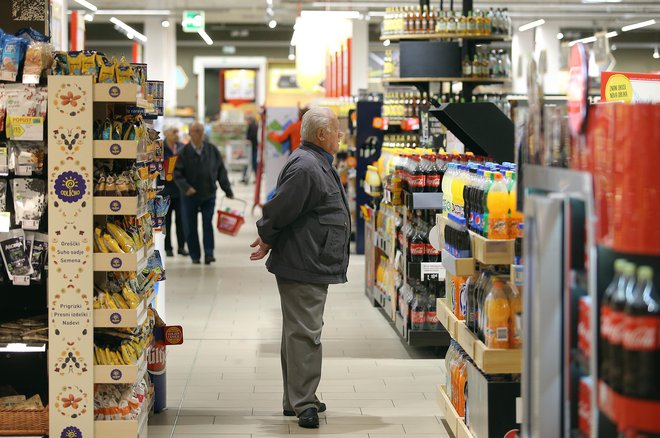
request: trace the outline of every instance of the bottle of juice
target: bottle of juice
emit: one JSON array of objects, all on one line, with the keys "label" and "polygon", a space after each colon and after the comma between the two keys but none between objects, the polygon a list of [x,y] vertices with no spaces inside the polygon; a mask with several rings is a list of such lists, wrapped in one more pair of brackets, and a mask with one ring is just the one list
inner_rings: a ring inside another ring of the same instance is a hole
[{"label": "bottle of juice", "polygon": [[461,165],[457,169],[456,177],[452,181],[451,189],[453,206],[453,213],[460,217],[464,217],[464,202],[463,193],[466,181],[467,166]]},{"label": "bottle of juice", "polygon": [[511,310],[511,314],[509,332],[509,341],[511,349],[518,349],[522,348],[522,298],[521,289],[514,285],[507,284],[507,291]]},{"label": "bottle of juice", "polygon": [[482,205],[482,218],[481,233],[483,237],[488,237],[488,231],[489,213],[487,205],[487,200],[489,191],[494,181],[493,171],[484,171],[484,177],[485,181],[483,185],[482,193],[482,197],[480,201]]},{"label": "bottle of juice", "polygon": [[488,228],[487,235],[488,239],[501,240],[509,238],[509,232],[507,224],[509,206],[509,193],[505,183],[504,184],[502,173],[496,172],[494,176],[494,181],[489,190],[487,195],[488,223]]},{"label": "bottle of juice", "polygon": [[511,308],[509,300],[504,289],[504,284],[500,279],[495,279],[492,284],[492,287],[485,299],[485,343],[488,348],[508,349],[510,347],[509,338],[509,331],[511,315]]},{"label": "bottle of juice", "polygon": [[446,172],[443,177],[441,185],[443,194],[443,214],[446,218],[450,212],[451,213],[453,209],[452,194],[451,188],[453,183],[452,182],[455,175],[456,165],[453,163],[448,163]]},{"label": "bottle of juice", "polygon": [[509,234],[509,238],[512,239],[521,238],[520,231],[521,229],[519,225],[524,221],[524,217],[522,213],[517,210],[517,194],[516,175],[514,172],[511,177],[511,181],[509,187],[509,205],[510,213]]},{"label": "bottle of juice", "polygon": [[456,409],[459,416],[464,417],[465,415],[465,387],[467,383],[467,360],[464,356],[458,367],[457,376],[457,385],[456,392],[458,392],[457,397],[457,404]]}]

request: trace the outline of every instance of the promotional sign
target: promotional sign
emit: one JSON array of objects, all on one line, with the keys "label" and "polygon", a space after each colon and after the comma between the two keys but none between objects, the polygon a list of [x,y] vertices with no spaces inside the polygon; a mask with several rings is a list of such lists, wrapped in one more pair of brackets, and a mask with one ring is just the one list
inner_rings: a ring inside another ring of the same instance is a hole
[{"label": "promotional sign", "polygon": [[224,78],[224,101],[231,103],[244,103],[256,101],[256,70],[251,70],[241,69],[239,70],[226,70],[223,72]]},{"label": "promotional sign", "polygon": [[290,142],[277,143],[267,137],[272,132],[280,132],[285,129],[288,125],[298,120],[298,109],[295,107],[268,107],[266,114],[266,139],[264,155],[264,171],[265,175],[267,199],[271,199],[274,194],[277,183],[277,179],[281,170],[284,166],[290,154]]},{"label": "promotional sign", "polygon": [[[48,279],[49,343],[48,365],[49,369],[49,422],[50,436],[78,438],[92,436],[94,432],[93,323],[93,228],[80,225],[93,223],[92,174],[93,169],[92,136],[81,134],[79,140],[79,148],[49,147],[48,168],[49,250],[48,259],[51,267]],[[54,138],[56,131],[66,129],[72,132],[84,132],[81,127],[93,125],[93,76],[50,76],[48,83],[48,115],[49,137]],[[72,355],[81,366],[77,368],[61,366],[62,359]],[[60,96],[74,96],[74,99],[64,99]],[[76,403],[62,402],[76,399]]]},{"label": "promotional sign", "polygon": [[656,103],[660,102],[660,75],[656,74],[631,73],[623,72],[603,72],[601,75],[601,99],[604,101],[618,101],[628,103]]}]

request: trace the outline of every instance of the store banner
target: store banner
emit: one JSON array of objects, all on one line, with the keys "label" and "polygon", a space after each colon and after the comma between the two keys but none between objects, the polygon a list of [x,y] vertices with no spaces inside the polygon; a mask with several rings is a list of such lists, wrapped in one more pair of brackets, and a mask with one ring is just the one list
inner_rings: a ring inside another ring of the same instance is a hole
[{"label": "store banner", "polygon": [[93,91],[92,76],[48,76],[48,113],[49,143],[54,142],[57,131],[76,138],[78,147],[48,147],[48,194],[49,262],[48,291],[49,331],[48,360],[49,382],[49,436],[73,438],[91,437],[94,433],[94,419],[93,284],[93,227],[80,225],[93,223],[92,173],[93,169],[93,142],[91,133],[81,127],[93,126]]},{"label": "store banner", "polygon": [[282,143],[278,143],[268,138],[271,132],[281,133],[287,127],[298,120],[298,108],[294,107],[268,107],[266,110],[266,145],[264,153],[264,169],[267,199],[271,199],[275,192],[278,177],[281,170],[284,166],[290,154],[290,141],[286,141]]},{"label": "store banner", "polygon": [[621,72],[603,72],[601,75],[601,99],[604,101],[615,101],[629,103],[656,103],[660,102],[660,74],[654,74],[633,73]]}]

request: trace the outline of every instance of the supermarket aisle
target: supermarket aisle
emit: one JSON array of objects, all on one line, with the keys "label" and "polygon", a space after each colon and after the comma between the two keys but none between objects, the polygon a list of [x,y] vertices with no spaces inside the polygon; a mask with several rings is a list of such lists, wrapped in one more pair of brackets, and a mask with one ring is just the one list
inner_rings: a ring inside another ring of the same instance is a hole
[{"label": "supermarket aisle", "polygon": [[[281,314],[275,281],[262,264],[249,262],[249,244],[256,236],[253,219],[249,218],[238,237],[218,236],[216,240],[216,265],[191,265],[188,259],[179,257],[167,260],[167,322],[184,325],[185,345],[169,348],[167,369],[168,391],[168,411],[153,417],[148,432],[151,438],[204,436],[235,437],[329,436],[358,438],[446,436],[436,398],[436,385],[444,379],[441,359],[414,360],[376,309],[370,306],[363,293],[364,257],[352,256],[348,284],[330,287],[326,310],[323,339],[324,351],[324,368],[319,397],[328,404],[328,412],[321,415],[321,427],[317,431],[298,428],[297,420],[281,416],[281,380],[279,354]],[[237,196],[247,199],[252,198],[246,187],[236,186]]]}]

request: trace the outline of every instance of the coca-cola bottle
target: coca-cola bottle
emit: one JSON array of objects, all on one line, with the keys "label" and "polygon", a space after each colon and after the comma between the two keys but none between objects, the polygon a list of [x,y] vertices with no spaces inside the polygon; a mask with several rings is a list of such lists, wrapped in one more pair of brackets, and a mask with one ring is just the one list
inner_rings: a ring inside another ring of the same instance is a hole
[{"label": "coca-cola bottle", "polygon": [[430,235],[431,227],[426,226],[424,235],[425,245],[425,260],[428,262],[440,262],[440,251],[433,246],[430,241]]},{"label": "coca-cola bottle", "polygon": [[635,265],[627,262],[623,270],[624,282],[619,282],[619,286],[613,295],[610,301],[611,310],[609,319],[610,323],[609,331],[609,350],[607,354],[608,362],[607,366],[610,386],[617,392],[621,392],[623,384],[623,334],[625,314],[625,308],[628,294],[627,291],[635,287]]},{"label": "coca-cola bottle", "polygon": [[424,261],[424,257],[426,248],[425,242],[423,236],[421,232],[421,226],[418,220],[414,227],[414,233],[412,237],[409,242],[410,252],[410,256],[409,261],[415,263],[420,263]]},{"label": "coca-cola bottle", "polygon": [[411,305],[411,330],[424,330],[426,318],[426,311],[422,295],[415,289],[415,295],[413,301]]},{"label": "coca-cola bottle", "polygon": [[612,313],[611,302],[616,291],[620,289],[625,290],[625,278],[623,273],[626,263],[626,259],[617,259],[614,264],[614,276],[611,282],[606,289],[602,298],[602,303],[600,309],[600,335],[599,339],[600,361],[600,376],[608,384],[611,382],[609,373],[610,365],[610,336],[612,328],[611,313]]},{"label": "coca-cola bottle", "polygon": [[440,330],[440,325],[437,314],[436,300],[436,296],[431,291],[427,297],[426,323],[428,330]]},{"label": "coca-cola bottle", "polygon": [[637,282],[633,292],[628,298],[625,309],[623,344],[624,352],[624,363],[623,394],[630,397],[651,400],[660,401],[660,295],[653,285],[653,269],[647,266],[643,266],[638,269]]},{"label": "coca-cola bottle", "polygon": [[427,158],[429,161],[429,165],[426,177],[426,181],[425,192],[437,192],[440,190],[441,180],[441,175],[435,155],[428,155]]},{"label": "coca-cola bottle", "polygon": [[425,187],[425,175],[420,156],[413,156],[413,162],[411,166],[410,191],[416,193],[423,192]]}]

